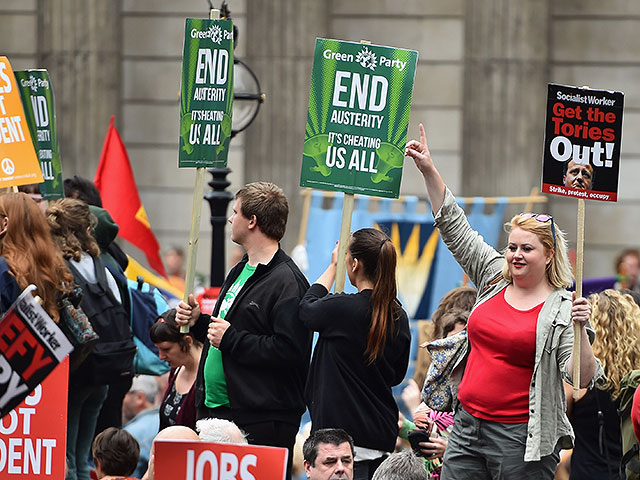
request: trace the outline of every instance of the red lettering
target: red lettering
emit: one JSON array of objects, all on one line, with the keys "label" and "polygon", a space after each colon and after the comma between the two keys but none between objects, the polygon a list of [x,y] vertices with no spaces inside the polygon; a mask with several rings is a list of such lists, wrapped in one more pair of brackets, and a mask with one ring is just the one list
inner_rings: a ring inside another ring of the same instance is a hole
[{"label": "red lettering", "polygon": [[14,312],[6,317],[0,324],[0,351],[7,351],[10,344],[12,344],[18,333],[24,329],[24,325]]},{"label": "red lettering", "polygon": [[607,112],[605,116],[605,122],[610,123],[614,123],[616,120],[616,114],[613,112]]},{"label": "red lettering", "polygon": [[39,344],[38,343],[37,339],[33,337],[29,330],[24,329],[19,335],[10,347],[6,350],[5,355],[6,359],[10,359],[17,353],[23,356],[28,353],[29,349],[24,346],[32,347],[32,348]]},{"label": "red lettering", "polygon": [[589,129],[589,138],[592,140],[596,141],[601,139],[602,133],[601,129],[598,127],[592,127],[590,128]]},{"label": "red lettering", "polygon": [[554,135],[559,135],[560,133],[560,129],[563,123],[563,118],[553,117],[551,119],[554,124]]},{"label": "red lettering", "polygon": [[564,116],[564,107],[563,103],[560,102],[556,102],[552,107],[552,111],[555,116],[562,117]]},{"label": "red lettering", "polygon": [[602,132],[602,138],[604,141],[611,142],[615,140],[615,132],[613,128],[604,128]]},{"label": "red lettering", "polygon": [[40,343],[36,343],[35,350],[33,358],[28,368],[23,372],[22,376],[27,382],[33,374],[40,369],[53,362],[52,358],[48,356],[44,356],[45,350]]}]

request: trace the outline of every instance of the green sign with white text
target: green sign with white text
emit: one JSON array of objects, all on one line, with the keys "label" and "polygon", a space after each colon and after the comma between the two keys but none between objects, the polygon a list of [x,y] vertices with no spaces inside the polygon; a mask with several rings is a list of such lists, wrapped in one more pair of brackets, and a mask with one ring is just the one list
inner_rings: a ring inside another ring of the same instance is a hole
[{"label": "green sign with white text", "polygon": [[180,114],[179,167],[226,167],[231,134],[233,93],[233,28],[231,20],[215,20],[186,18],[182,73]]},{"label": "green sign with white text", "polygon": [[399,193],[413,87],[418,55],[417,51],[360,43],[318,38],[316,42],[310,92],[300,186],[383,197],[397,198]]},{"label": "green sign with white text", "polygon": [[40,184],[40,191],[43,198],[47,200],[54,200],[64,198],[62,171],[57,133],[53,91],[50,79],[47,71],[43,69],[32,69],[23,71],[14,71],[27,122],[42,171],[44,182]]}]

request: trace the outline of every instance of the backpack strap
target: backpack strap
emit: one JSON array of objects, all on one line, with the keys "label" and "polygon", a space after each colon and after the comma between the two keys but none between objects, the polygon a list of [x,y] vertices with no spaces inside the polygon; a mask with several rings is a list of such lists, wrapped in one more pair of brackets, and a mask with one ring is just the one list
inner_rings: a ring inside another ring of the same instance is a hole
[{"label": "backpack strap", "polygon": [[93,260],[94,268],[97,284],[101,286],[106,292],[110,292],[111,290],[108,284],[104,262],[102,260],[99,256],[97,257],[91,256],[92,260]]},{"label": "backpack strap", "polygon": [[640,453],[640,447],[636,442],[622,457],[620,463],[620,476],[624,479],[623,474],[627,465],[635,459],[637,459]]}]

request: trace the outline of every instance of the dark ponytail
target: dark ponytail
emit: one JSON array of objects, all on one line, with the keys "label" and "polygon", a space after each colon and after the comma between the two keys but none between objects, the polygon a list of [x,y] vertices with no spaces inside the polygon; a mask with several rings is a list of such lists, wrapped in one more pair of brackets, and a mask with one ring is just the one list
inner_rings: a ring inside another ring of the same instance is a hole
[{"label": "dark ponytail", "polygon": [[372,228],[364,228],[353,233],[348,249],[352,257],[359,260],[363,267],[364,276],[373,283],[373,291],[371,297],[371,323],[367,340],[365,355],[369,364],[373,363],[381,354],[386,343],[390,320],[392,332],[400,310],[400,306],[397,300],[396,269],[397,258],[395,248],[389,237],[380,231]]}]

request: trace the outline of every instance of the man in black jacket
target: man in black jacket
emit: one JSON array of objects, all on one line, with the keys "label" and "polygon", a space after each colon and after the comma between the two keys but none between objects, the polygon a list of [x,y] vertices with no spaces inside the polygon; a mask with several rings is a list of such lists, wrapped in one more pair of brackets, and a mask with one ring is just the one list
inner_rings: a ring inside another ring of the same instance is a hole
[{"label": "man in black jacket", "polygon": [[253,444],[285,447],[289,449],[288,479],[290,474],[295,438],[305,406],[303,394],[311,350],[311,334],[298,319],[298,304],[310,285],[290,257],[280,248],[279,243],[285,232],[288,210],[288,202],[282,190],[274,184],[263,182],[249,183],[237,193],[231,217],[231,239],[247,250],[245,256],[229,273],[222,287],[212,315],[201,315],[199,307],[190,294],[188,304],[181,302],[177,309],[176,322],[193,326],[192,334],[206,340],[196,380],[196,404],[199,418],[212,417],[232,420],[247,433],[249,442]]}]

